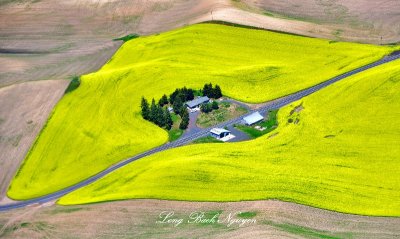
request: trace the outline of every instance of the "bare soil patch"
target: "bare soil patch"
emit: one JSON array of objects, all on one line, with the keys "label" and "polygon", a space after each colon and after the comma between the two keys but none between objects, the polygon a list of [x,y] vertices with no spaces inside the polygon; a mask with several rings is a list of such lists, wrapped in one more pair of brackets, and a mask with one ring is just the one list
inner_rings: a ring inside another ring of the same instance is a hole
[{"label": "bare soil patch", "polygon": [[0,5],[0,62],[18,62],[18,66],[9,71],[9,64],[0,65],[0,87],[19,82],[49,79],[62,79],[95,71],[108,61],[121,44],[121,41],[113,41],[113,39],[133,33],[137,33],[141,35],[146,35],[168,30],[188,24],[195,18],[209,12],[217,1],[207,0],[196,1],[168,0],[104,0],[100,1],[88,0],[58,1],[43,0],[41,1],[16,1]]},{"label": "bare soil patch", "polygon": [[201,112],[197,118],[196,123],[199,128],[205,128],[210,127],[219,123],[226,121],[244,114],[247,112],[247,109],[242,106],[239,105],[231,102],[221,102],[217,100],[218,104],[219,104],[219,108],[212,111],[208,113]]},{"label": "bare soil patch", "polygon": [[[224,203],[187,202],[152,200],[131,200],[89,205],[81,205],[65,207],[59,206],[37,207],[4,213],[0,213],[0,237],[9,238],[136,238],[278,238],[308,238],[312,237],[335,238],[394,238],[400,236],[399,218],[384,218],[347,215],[290,203],[275,201],[263,201]],[[224,220],[231,213],[236,218],[249,218],[256,219],[256,223],[248,223],[240,227],[236,223],[228,227],[226,223],[196,223],[190,224],[186,222],[191,212],[204,212],[207,219],[220,212],[219,219]],[[174,224],[155,223],[160,220],[159,216],[162,211],[174,212],[174,217],[184,219],[182,223],[175,227]],[[240,211],[243,217],[236,216]]]},{"label": "bare soil patch", "polygon": [[304,1],[290,0],[277,1],[271,0],[242,0],[235,5],[244,9],[268,16],[284,19],[307,22],[317,25],[326,26],[327,29],[331,29],[331,38],[350,40],[364,41],[378,44],[385,43],[400,42],[400,27],[397,23],[400,19],[398,12],[400,8],[400,2],[396,0],[380,0],[376,1],[362,0],[347,1],[345,0],[302,0]]},{"label": "bare soil patch", "polygon": [[63,94],[65,89],[69,82],[60,80],[29,82],[13,85],[8,87],[0,88],[0,100],[1,104],[0,111],[0,202],[5,197],[10,181],[21,163],[25,155],[34,141],[38,133],[42,128],[51,111]]}]

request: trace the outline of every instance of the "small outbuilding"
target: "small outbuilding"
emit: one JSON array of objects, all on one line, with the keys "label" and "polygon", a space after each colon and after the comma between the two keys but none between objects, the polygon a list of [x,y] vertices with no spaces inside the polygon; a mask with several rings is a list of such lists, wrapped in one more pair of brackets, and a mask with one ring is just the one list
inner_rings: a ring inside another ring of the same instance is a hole
[{"label": "small outbuilding", "polygon": [[222,128],[212,128],[210,132],[212,137],[214,137],[218,139],[220,139],[230,135],[231,133],[230,131]]},{"label": "small outbuilding", "polygon": [[199,97],[191,101],[186,102],[186,104],[185,104],[189,109],[193,109],[200,106],[202,104],[207,103],[211,100],[206,96],[202,96],[204,97]]},{"label": "small outbuilding", "polygon": [[245,124],[250,126],[251,125],[255,124],[263,120],[264,118],[258,111],[256,112],[255,112],[250,115],[243,118]]}]

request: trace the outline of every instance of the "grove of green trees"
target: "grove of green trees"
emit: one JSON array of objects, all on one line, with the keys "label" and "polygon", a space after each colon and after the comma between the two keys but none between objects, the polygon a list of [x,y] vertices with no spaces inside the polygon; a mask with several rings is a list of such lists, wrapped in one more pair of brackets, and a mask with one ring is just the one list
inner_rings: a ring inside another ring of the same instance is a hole
[{"label": "grove of green trees", "polygon": [[[165,94],[159,99],[157,104],[155,99],[153,98],[150,104],[146,98],[142,97],[141,106],[141,114],[144,119],[152,122],[159,126],[168,130],[172,129],[173,122],[170,111],[169,111],[168,107],[172,107],[173,112],[181,117],[181,122],[179,126],[180,129],[187,129],[189,122],[189,112],[185,106],[185,102],[195,99],[195,91],[189,88],[183,87],[175,90],[169,97]],[[216,84],[214,88],[211,83],[204,85],[203,89],[199,91],[201,95],[216,99],[222,97],[222,93],[220,87]],[[206,113],[210,112],[214,109],[218,109],[218,103],[214,101],[213,103],[209,103],[201,105],[201,110]]]}]

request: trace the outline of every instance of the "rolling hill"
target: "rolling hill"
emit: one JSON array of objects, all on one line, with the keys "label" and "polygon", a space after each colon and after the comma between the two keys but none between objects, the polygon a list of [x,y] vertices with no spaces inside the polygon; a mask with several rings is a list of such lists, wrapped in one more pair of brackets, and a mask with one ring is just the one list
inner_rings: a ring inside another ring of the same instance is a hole
[{"label": "rolling hill", "polygon": [[12,183],[8,193],[11,198],[24,199],[36,197],[61,189],[78,182],[121,160],[167,142],[167,133],[154,125],[143,120],[139,113],[140,97],[159,97],[164,93],[170,94],[175,88],[185,86],[199,89],[204,83],[211,82],[221,85],[224,95],[247,102],[262,102],[286,95],[313,85],[350,70],[378,59],[393,50],[393,47],[337,42],[265,31],[213,24],[199,24],[152,36],[139,38],[125,43],[111,59],[97,72],[83,76],[80,87],[64,96],[55,109],[51,117],[30,151]]},{"label": "rolling hill", "polygon": [[173,200],[206,201],[235,201],[269,199],[278,199],[346,213],[376,216],[400,216],[400,203],[396,199],[400,197],[399,160],[400,156],[399,139],[400,130],[397,121],[400,116],[400,65],[399,60],[341,81],[280,110],[278,115],[279,125],[277,130],[256,140],[238,143],[192,145],[163,152],[135,162],[109,175],[93,184],[78,190],[62,198],[58,203],[67,205],[136,198],[153,198]]}]

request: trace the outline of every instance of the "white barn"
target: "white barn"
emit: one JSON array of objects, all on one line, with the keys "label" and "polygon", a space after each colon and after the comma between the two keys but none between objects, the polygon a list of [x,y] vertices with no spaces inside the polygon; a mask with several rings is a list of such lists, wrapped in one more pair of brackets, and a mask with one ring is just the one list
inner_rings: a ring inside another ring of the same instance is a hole
[{"label": "white barn", "polygon": [[213,128],[212,130],[211,128],[210,134],[211,132],[211,136],[216,137],[214,138],[220,139],[230,135],[231,133],[230,131],[222,128]]}]

